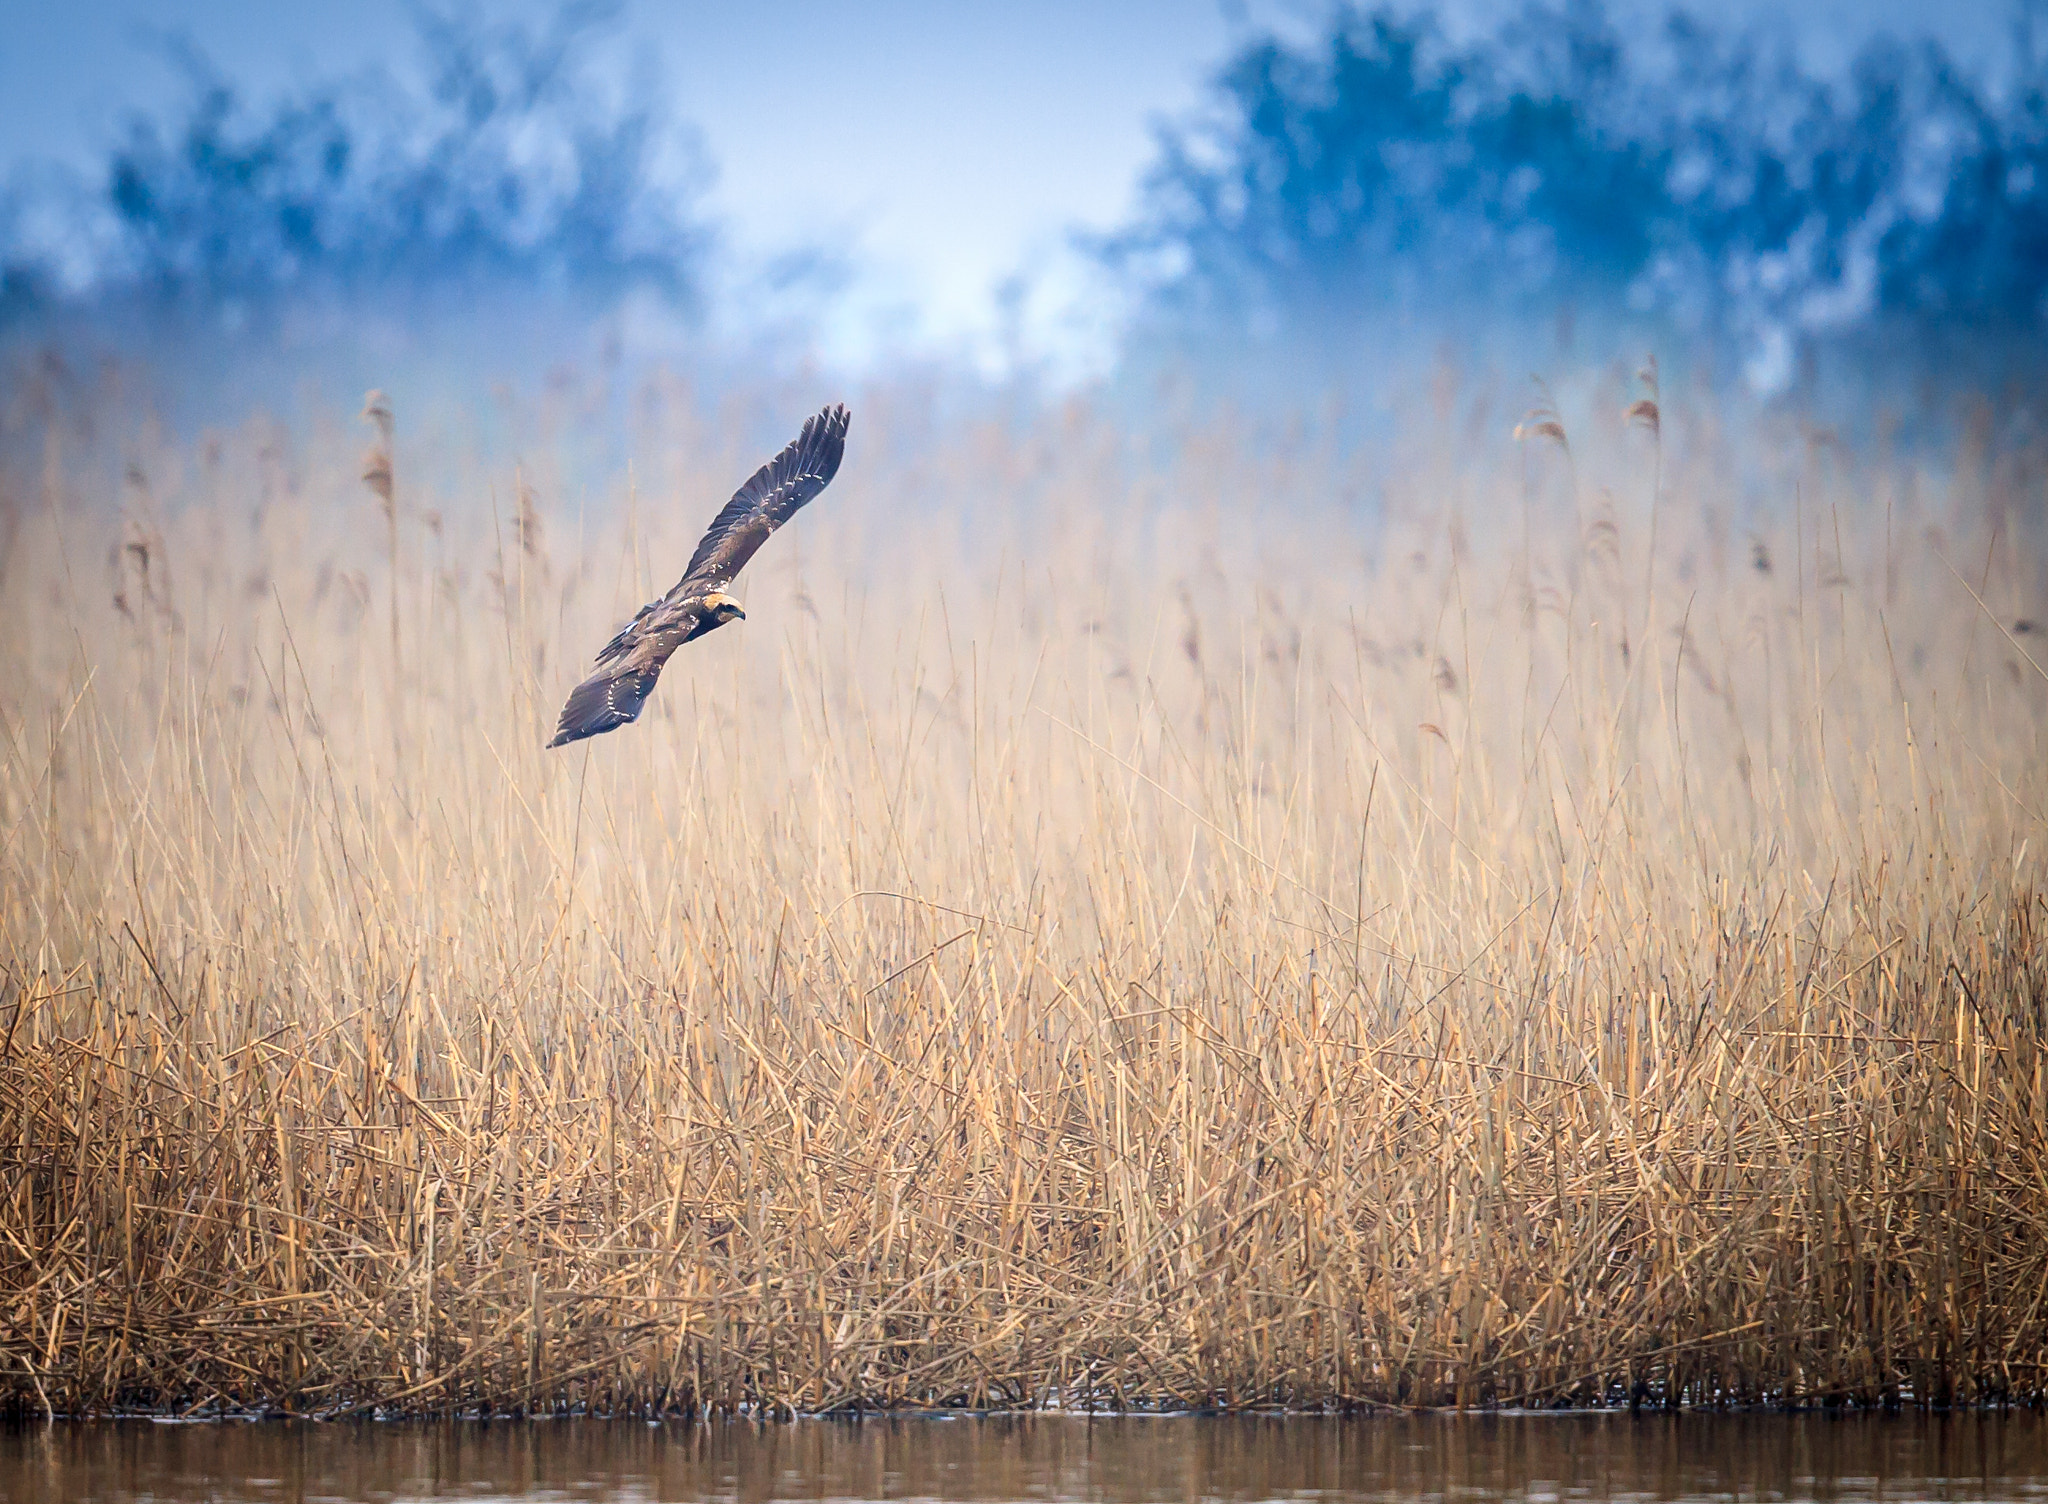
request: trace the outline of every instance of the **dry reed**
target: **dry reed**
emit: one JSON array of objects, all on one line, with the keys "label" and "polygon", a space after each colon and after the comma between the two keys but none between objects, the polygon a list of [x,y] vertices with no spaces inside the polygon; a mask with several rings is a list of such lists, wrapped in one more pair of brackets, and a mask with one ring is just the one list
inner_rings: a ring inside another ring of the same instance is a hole
[{"label": "dry reed", "polygon": [[2048,1387],[2048,905],[2040,879],[2048,767],[2038,498],[1988,461],[1940,475],[1763,434],[1739,477],[1728,440],[1612,382],[1563,445],[1494,432],[1457,463],[1455,402],[1431,441],[1366,455],[1192,427],[1164,459],[1083,405],[940,436],[912,393],[867,394],[842,479],[744,580],[751,619],[684,651],[640,724],[561,755],[541,744],[590,647],[671,571],[750,450],[672,405],[658,484],[578,510],[543,470],[434,484],[426,427],[379,529],[343,426],[296,449],[258,428],[199,449],[144,445],[118,498],[52,464],[16,513],[1,595],[0,1395],[25,1410],[804,1410],[887,1406],[1999,1400]]}]

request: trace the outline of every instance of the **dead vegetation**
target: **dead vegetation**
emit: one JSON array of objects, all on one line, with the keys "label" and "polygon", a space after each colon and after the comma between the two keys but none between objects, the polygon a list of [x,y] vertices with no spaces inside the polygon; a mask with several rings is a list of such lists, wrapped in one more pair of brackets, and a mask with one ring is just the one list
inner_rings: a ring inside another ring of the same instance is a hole
[{"label": "dead vegetation", "polygon": [[[1205,429],[1163,460],[1084,407],[930,438],[910,399],[869,394],[840,485],[743,580],[749,623],[678,655],[641,724],[565,755],[541,750],[580,645],[665,583],[747,447],[670,411],[660,477],[583,510],[534,471],[435,479],[429,444],[377,420],[384,487],[366,501],[345,425],[283,460],[274,435],[144,451],[117,496],[47,466],[33,503],[15,497],[0,605],[0,1390],[19,1409],[491,1410],[1812,1400],[1937,1403],[2040,1397],[2048,1380],[2048,900],[2042,887],[2048,681],[2039,668],[2040,524],[1991,472],[1856,463],[1809,436],[1733,480],[1725,441],[1630,388],[1571,433],[1549,404],[1524,432],[1358,457]],[[1380,475],[1384,522],[1356,497]]]}]

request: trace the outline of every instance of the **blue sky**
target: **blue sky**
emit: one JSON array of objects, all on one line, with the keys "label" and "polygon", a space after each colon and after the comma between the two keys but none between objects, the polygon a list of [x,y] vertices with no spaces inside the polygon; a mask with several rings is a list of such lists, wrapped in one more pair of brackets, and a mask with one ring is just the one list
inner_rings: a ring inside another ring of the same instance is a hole
[{"label": "blue sky", "polygon": [[[1326,8],[1306,0],[1034,0],[1027,4],[941,4],[883,0],[852,6],[805,0],[745,4],[628,0],[600,54],[654,82],[679,118],[694,124],[717,174],[707,206],[725,228],[729,300],[747,299],[747,270],[779,252],[821,243],[844,253],[848,282],[822,343],[843,359],[918,348],[992,360],[1005,326],[997,289],[1019,276],[1035,290],[1025,305],[1026,337],[1054,356],[1086,360],[1090,329],[1107,320],[1068,241],[1073,229],[1108,229],[1126,215],[1161,121],[1197,107],[1206,74],[1255,27],[1301,32]],[[398,0],[287,7],[244,0],[104,0],[75,4],[4,0],[10,13],[0,34],[0,169],[37,157],[91,167],[132,109],[167,104],[182,90],[156,39],[183,34],[254,98],[410,56],[411,6]],[[1785,29],[1812,64],[1836,68],[1873,29],[1931,30],[1969,59],[1995,63],[2008,9],[2003,0],[1929,6],[1912,0],[1715,0],[1710,15]],[[1486,22],[1490,0],[1453,0],[1441,13],[1451,32]],[[550,16],[556,5],[517,0],[482,8],[486,15]],[[1610,0],[1619,16],[1659,14],[1652,0]]]}]

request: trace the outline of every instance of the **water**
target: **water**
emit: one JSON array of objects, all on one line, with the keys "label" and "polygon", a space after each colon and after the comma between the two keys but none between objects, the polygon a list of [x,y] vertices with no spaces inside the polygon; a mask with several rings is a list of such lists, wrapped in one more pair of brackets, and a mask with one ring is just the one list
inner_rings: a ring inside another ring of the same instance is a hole
[{"label": "water", "polygon": [[12,1501],[637,1500],[1361,1500],[1448,1504],[1463,1500],[1566,1501],[1941,1501],[2048,1500],[2048,1416],[1631,1416],[1575,1414],[1337,1418],[935,1418],[706,1427],[578,1420],[523,1423],[162,1425],[135,1421],[23,1426],[0,1431],[0,1500]]}]

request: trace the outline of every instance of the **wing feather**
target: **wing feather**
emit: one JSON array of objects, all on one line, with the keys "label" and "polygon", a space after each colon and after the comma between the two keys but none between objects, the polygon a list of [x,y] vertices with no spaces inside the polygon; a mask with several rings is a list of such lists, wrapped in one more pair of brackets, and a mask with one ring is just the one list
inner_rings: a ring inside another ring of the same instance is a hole
[{"label": "wing feather", "polygon": [[798,437],[753,475],[717,514],[699,543],[677,587],[669,594],[695,595],[728,585],[771,533],[826,487],[841,464],[850,417],[844,405],[833,404],[806,421]]},{"label": "wing feather", "polygon": [[660,673],[658,665],[645,671],[623,666],[603,669],[587,678],[572,692],[563,709],[554,738],[547,744],[552,748],[614,729],[636,720]]},{"label": "wing feather", "polygon": [[664,601],[658,600],[642,606],[629,623],[615,634],[596,655],[595,664],[600,667],[607,667],[620,661],[636,647],[642,635],[642,624]]}]

